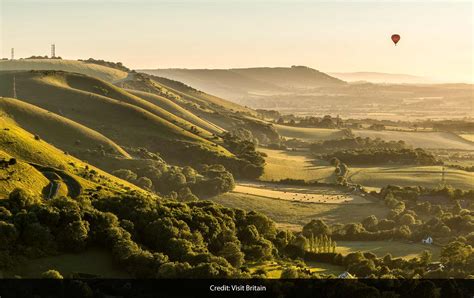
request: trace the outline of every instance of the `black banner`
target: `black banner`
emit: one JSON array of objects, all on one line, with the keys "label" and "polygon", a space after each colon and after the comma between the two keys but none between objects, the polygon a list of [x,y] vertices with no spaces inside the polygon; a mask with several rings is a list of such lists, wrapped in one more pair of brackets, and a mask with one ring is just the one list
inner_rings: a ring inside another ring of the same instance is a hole
[{"label": "black banner", "polygon": [[388,297],[465,297],[472,298],[474,294],[474,280],[445,279],[433,280],[424,279],[410,280],[385,279],[381,280],[368,279],[354,280],[342,279],[272,280],[249,279],[245,280],[206,280],[190,279],[186,280],[172,279],[151,279],[147,280],[137,279],[65,279],[61,280],[41,279],[2,279],[0,283],[0,298],[27,297],[102,297],[106,298],[121,297],[218,297],[225,296],[254,297],[349,297],[353,298]]}]

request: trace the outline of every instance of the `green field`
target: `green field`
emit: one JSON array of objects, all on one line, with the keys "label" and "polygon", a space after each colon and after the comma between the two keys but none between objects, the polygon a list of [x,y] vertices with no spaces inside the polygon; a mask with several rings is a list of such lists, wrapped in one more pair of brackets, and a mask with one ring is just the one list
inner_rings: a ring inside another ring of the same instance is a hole
[{"label": "green field", "polygon": [[451,149],[470,150],[474,150],[474,143],[464,139],[454,133],[444,132],[417,132],[395,131],[353,130],[353,133],[357,136],[363,137],[378,138],[388,141],[397,141],[402,140],[414,147],[433,149]]},{"label": "green field", "polygon": [[288,178],[295,179],[302,179],[308,181],[313,181],[317,180],[318,182],[335,183],[334,168],[324,161],[316,161],[313,159],[308,151],[297,151],[297,152],[260,148],[257,150],[267,154],[264,173],[260,178],[260,180],[265,181],[279,180]]},{"label": "green field", "polygon": [[[368,130],[353,130],[352,132],[357,136],[363,137],[378,138],[387,141],[396,141],[403,140],[409,145],[415,147],[435,149],[449,149],[470,150],[474,150],[474,143],[469,140],[452,133],[444,132],[426,132],[398,131],[386,130],[382,131]],[[343,131],[336,129],[310,128],[300,127],[295,127],[280,125],[275,125],[275,127],[280,134],[284,137],[291,138],[298,138],[308,142],[314,142],[332,139],[338,139],[344,137]]]},{"label": "green field", "polygon": [[[353,167],[349,166],[348,180],[353,183],[360,184],[368,189],[373,190],[379,189],[390,184],[401,186],[421,186],[435,188],[440,185],[442,176],[442,166],[397,166],[375,167]],[[266,181],[278,180],[287,178],[298,179],[303,179],[307,181],[312,181],[316,180],[320,182],[331,183],[335,183],[334,172],[334,167],[323,161],[312,159],[310,153],[306,151],[297,151],[297,152],[259,148],[258,150],[267,154],[265,167],[263,176],[259,179]],[[445,183],[454,187],[462,189],[474,189],[474,173],[456,169],[445,167]]]},{"label": "green field", "polygon": [[[364,186],[376,188],[381,188],[387,185],[410,186],[419,186],[435,188],[441,185],[442,179],[442,166],[403,166],[395,167],[391,167],[353,168],[349,168],[349,180],[354,183],[360,184]],[[474,173],[450,168],[445,168],[445,183],[456,188],[465,189],[474,189]]]},{"label": "green field", "polygon": [[372,214],[378,217],[385,217],[389,210],[382,204],[375,203],[359,204],[337,204],[315,203],[297,202],[268,198],[252,195],[231,192],[217,196],[210,200],[228,207],[245,209],[249,211],[254,210],[265,214],[275,221],[281,228],[286,228],[299,231],[306,224],[313,219],[322,219],[330,224],[343,223],[358,222]]},{"label": "green field", "polygon": [[429,250],[432,254],[432,258],[435,262],[439,259],[440,253],[440,247],[433,245],[418,243],[412,243],[396,241],[337,241],[337,247],[336,252],[346,255],[346,254],[359,251],[364,252],[371,252],[375,254],[380,258],[389,253],[394,257],[411,258],[415,257],[425,250]]},{"label": "green field", "polygon": [[56,256],[52,256],[29,260],[20,266],[4,273],[4,277],[8,278],[9,277],[20,276],[23,278],[40,278],[42,273],[50,269],[59,271],[63,277],[68,278],[74,273],[83,273],[95,275],[104,278],[129,278],[130,276],[118,266],[114,265],[111,254],[105,251],[97,249],[88,249],[90,250],[77,254],[69,253]]},{"label": "green field", "polygon": [[[282,271],[286,268],[297,268],[295,265],[287,264],[280,262],[264,262],[260,263],[250,263],[246,265],[249,269],[252,274],[259,270],[265,270],[267,278],[273,279],[277,279],[281,277]],[[306,262],[306,266],[311,272],[315,272],[321,274],[330,275],[328,274],[339,275],[345,271],[344,267],[330,264],[326,263],[314,262]]]},{"label": "green field", "polygon": [[283,125],[274,125],[279,134],[287,138],[296,138],[301,139],[305,141],[311,142],[327,140],[332,139],[338,139],[344,137],[344,133],[340,130],[336,129],[312,128],[299,127],[295,127]]}]

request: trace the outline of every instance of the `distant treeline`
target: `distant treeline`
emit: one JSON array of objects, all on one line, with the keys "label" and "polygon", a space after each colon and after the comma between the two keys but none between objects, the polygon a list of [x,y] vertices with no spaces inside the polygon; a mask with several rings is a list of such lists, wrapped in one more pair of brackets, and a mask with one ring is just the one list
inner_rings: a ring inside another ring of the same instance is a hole
[{"label": "distant treeline", "polygon": [[100,65],[116,69],[121,70],[126,72],[130,72],[131,70],[125,66],[120,62],[113,62],[97,59],[90,58],[86,60],[77,59],[79,60],[77,61],[82,61],[82,62]]},{"label": "distant treeline", "polygon": [[369,149],[403,149],[407,147],[405,142],[403,140],[397,141],[385,141],[379,138],[376,139],[356,137],[357,138],[346,138],[342,139],[328,140],[316,143],[310,144],[310,151],[317,153],[332,151],[337,150],[346,150]]},{"label": "distant treeline", "polygon": [[420,148],[414,149],[399,149],[377,148],[372,148],[370,149],[361,149],[337,151],[323,156],[324,159],[329,160],[336,158],[342,162],[352,165],[386,165],[390,164],[407,165],[439,165],[443,164],[442,161],[437,160],[435,156]]}]

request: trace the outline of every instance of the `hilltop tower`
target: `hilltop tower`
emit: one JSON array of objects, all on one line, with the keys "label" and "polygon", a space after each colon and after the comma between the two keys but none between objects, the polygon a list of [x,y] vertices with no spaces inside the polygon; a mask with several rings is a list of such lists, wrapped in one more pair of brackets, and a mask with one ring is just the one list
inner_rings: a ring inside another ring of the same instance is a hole
[{"label": "hilltop tower", "polygon": [[11,60],[14,60],[14,48],[11,48]]},{"label": "hilltop tower", "polygon": [[51,44],[51,58],[55,58],[55,44]]}]

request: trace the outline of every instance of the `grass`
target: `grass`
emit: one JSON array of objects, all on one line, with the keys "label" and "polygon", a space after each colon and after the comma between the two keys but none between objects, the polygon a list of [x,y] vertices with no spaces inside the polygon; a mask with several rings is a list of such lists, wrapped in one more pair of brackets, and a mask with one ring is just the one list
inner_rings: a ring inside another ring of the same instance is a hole
[{"label": "grass", "polygon": [[385,217],[389,210],[382,204],[375,203],[361,204],[336,204],[316,203],[296,202],[239,193],[230,192],[210,199],[227,207],[236,208],[240,208],[249,211],[254,210],[265,214],[275,221],[279,227],[294,230],[301,230],[301,227],[313,219],[322,219],[331,224],[357,222],[372,214],[378,217]]},{"label": "grass", "polygon": [[[380,188],[390,184],[401,186],[420,186],[432,188],[436,188],[441,184],[442,174],[442,166],[404,166],[394,167],[390,167],[354,168],[350,167],[349,174],[349,180],[356,183],[369,187]],[[474,189],[474,173],[445,167],[445,183],[456,188],[465,189]]]},{"label": "grass", "polygon": [[[11,166],[6,169],[0,169],[0,199],[6,197],[16,188],[21,188],[28,191],[33,195],[41,196],[43,188],[49,184],[49,180],[33,167],[27,163],[20,161],[15,165]],[[9,160],[12,156],[0,149],[0,159]]]},{"label": "grass", "polygon": [[[285,268],[292,268],[296,269],[298,267],[290,263],[271,261],[267,262],[249,263],[245,264],[249,269],[252,274],[259,270],[264,270],[266,273],[266,277],[272,279],[280,279],[282,272]],[[338,275],[345,271],[344,267],[325,263],[315,262],[306,262],[306,268],[313,272],[320,274],[330,275],[328,274]]]},{"label": "grass", "polygon": [[[386,130],[382,131],[368,130],[353,130],[354,135],[362,137],[380,138],[386,141],[395,141],[404,140],[409,146],[432,149],[449,149],[470,150],[474,150],[474,145],[472,141],[463,138],[455,134],[447,132],[426,132],[396,131]],[[280,134],[284,137],[291,138],[298,138],[310,142],[321,141],[331,139],[338,139],[344,137],[342,131],[335,129],[310,128],[286,126],[282,125],[275,125],[275,127]]]},{"label": "grass", "polygon": [[[180,127],[159,116],[154,112],[138,106],[145,103],[157,109],[158,107],[143,100],[134,99],[137,105],[132,102],[123,102],[124,97],[118,100],[94,93],[71,87],[68,82],[78,87],[79,81],[81,85],[88,84],[92,89],[94,85],[101,86],[105,83],[97,79],[76,74],[62,73],[47,74],[23,72],[15,74],[18,98],[29,103],[63,116],[98,132],[122,146],[133,147],[145,147],[152,151],[169,150],[174,141],[185,142],[196,145],[196,150],[202,150],[206,155],[210,152],[217,156],[232,156],[229,152],[220,146],[216,146],[211,142]],[[0,87],[0,92],[5,95],[10,94],[12,86],[11,82],[13,73],[3,72],[0,76],[1,80]]]},{"label": "grass", "polygon": [[[144,191],[128,182],[118,178],[65,153],[41,139],[35,139],[34,135],[18,126],[14,121],[4,116],[0,117],[0,148],[5,156],[11,156],[16,158],[20,165],[29,163],[33,163],[62,170],[85,189],[94,189],[100,185],[104,187],[100,192],[109,194],[112,193],[125,191],[124,186],[142,192]],[[33,189],[36,194],[38,192],[38,188],[42,188],[47,185],[47,181],[38,177],[37,171],[29,170],[17,171],[17,175],[20,180],[10,179],[5,190],[6,191],[16,187],[23,187],[26,189]],[[85,179],[78,176],[85,170],[86,166],[97,173],[94,179]],[[35,183],[39,184],[29,188],[29,184],[33,185]],[[34,178],[30,178],[30,173]],[[31,168],[28,165],[27,169]]]},{"label": "grass", "polygon": [[188,121],[196,126],[206,130],[213,133],[220,134],[225,130],[217,126],[212,123],[198,117],[192,113],[185,109],[180,106],[169,99],[161,96],[146,92],[134,90],[126,90],[133,94],[144,99],[155,105],[156,105],[177,116]]},{"label": "grass", "polygon": [[295,179],[302,179],[308,181],[312,181],[316,180],[320,182],[333,183],[335,182],[334,171],[334,167],[323,161],[314,161],[311,157],[309,152],[297,151],[297,152],[278,150],[274,150],[262,148],[258,148],[258,151],[265,153],[268,156],[265,158],[266,162],[264,173],[260,178],[260,180],[265,181],[279,180],[288,178]]},{"label": "grass", "polygon": [[17,70],[58,70],[79,73],[99,78],[103,80],[112,82],[127,78],[127,73],[123,71],[95,64],[80,62],[82,61],[54,59],[24,59],[22,60],[14,60],[0,61],[0,68],[2,71]]},{"label": "grass", "polygon": [[466,140],[455,134],[447,132],[417,132],[395,131],[384,131],[362,130],[353,130],[353,133],[357,136],[363,137],[378,138],[388,141],[394,140],[392,141],[404,140],[407,144],[416,148],[449,149],[474,150],[474,144],[471,142]]},{"label": "grass", "polygon": [[11,98],[0,98],[0,110],[14,118],[17,123],[27,130],[38,135],[50,143],[62,148],[64,150],[73,154],[78,151],[89,150],[95,150],[102,148],[107,151],[112,150],[116,156],[124,158],[130,158],[130,155],[118,145],[103,135],[78,123],[30,104]]},{"label": "grass", "polygon": [[364,252],[371,252],[375,254],[379,257],[382,257],[389,253],[394,257],[399,257],[407,259],[412,258],[417,256],[425,250],[429,250],[432,254],[432,258],[435,262],[439,259],[440,253],[440,247],[433,245],[418,243],[412,243],[397,241],[337,241],[337,247],[336,252],[346,255],[346,254],[359,251]]},{"label": "grass", "polygon": [[42,273],[51,269],[56,270],[62,274],[65,278],[71,277],[72,274],[77,273],[84,273],[96,275],[102,278],[129,278],[129,275],[114,264],[111,254],[101,249],[90,249],[84,252],[76,254],[69,253],[56,256],[51,256],[34,259],[29,260],[22,265],[9,271],[5,272],[4,277],[9,277],[20,276],[23,278],[40,278]]},{"label": "grass", "polygon": [[340,130],[336,129],[312,128],[294,127],[282,125],[274,125],[279,134],[284,137],[289,138],[296,138],[301,139],[305,141],[311,142],[327,140],[334,139],[338,139],[344,137],[344,133]]},{"label": "grass", "polygon": [[243,183],[237,184],[233,192],[237,193],[248,194],[263,197],[289,201],[295,202],[316,203],[339,204],[367,204],[371,202],[361,196],[341,191],[338,189],[330,187],[310,187],[308,186],[304,187],[298,186],[278,185],[266,183],[256,183]]}]

